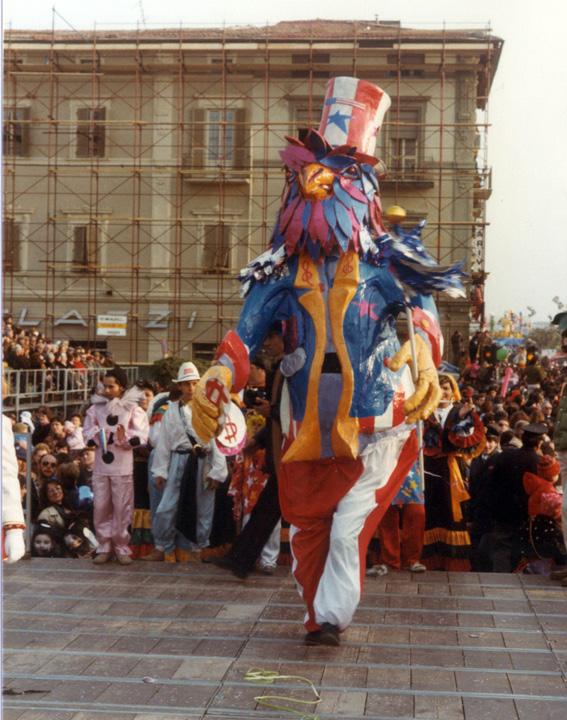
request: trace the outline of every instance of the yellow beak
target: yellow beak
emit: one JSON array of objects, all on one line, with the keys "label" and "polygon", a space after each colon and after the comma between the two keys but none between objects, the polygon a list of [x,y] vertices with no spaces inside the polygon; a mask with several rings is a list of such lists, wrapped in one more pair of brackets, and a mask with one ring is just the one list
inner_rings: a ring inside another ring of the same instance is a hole
[{"label": "yellow beak", "polygon": [[311,163],[302,168],[298,175],[298,179],[302,193],[305,199],[312,200],[324,200],[332,195],[332,188],[334,177],[333,171],[318,163]]}]

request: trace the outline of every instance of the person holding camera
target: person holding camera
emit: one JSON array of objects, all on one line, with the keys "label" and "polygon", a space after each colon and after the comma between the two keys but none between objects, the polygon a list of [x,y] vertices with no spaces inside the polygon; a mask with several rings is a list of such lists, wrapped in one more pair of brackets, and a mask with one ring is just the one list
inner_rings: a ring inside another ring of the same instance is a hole
[{"label": "person holding camera", "polygon": [[180,366],[176,381],[181,392],[179,400],[170,402],[162,420],[152,465],[152,470],[158,490],[163,488],[163,494],[155,515],[153,526],[155,548],[150,559],[172,562],[189,562],[194,552],[208,546],[214,513],[215,491],[228,475],[226,459],[219,451],[213,439],[203,446],[198,442],[192,423],[192,402],[194,389],[200,376],[196,366],[191,362],[185,362]]}]

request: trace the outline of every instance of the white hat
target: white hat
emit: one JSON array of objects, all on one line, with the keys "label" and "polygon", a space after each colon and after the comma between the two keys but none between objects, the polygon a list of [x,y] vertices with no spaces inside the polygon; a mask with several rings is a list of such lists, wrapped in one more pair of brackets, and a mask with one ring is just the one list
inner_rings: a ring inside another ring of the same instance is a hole
[{"label": "white hat", "polygon": [[173,382],[179,383],[185,381],[199,380],[200,376],[199,372],[196,366],[191,362],[189,361],[184,363],[179,367],[178,374],[177,378]]}]

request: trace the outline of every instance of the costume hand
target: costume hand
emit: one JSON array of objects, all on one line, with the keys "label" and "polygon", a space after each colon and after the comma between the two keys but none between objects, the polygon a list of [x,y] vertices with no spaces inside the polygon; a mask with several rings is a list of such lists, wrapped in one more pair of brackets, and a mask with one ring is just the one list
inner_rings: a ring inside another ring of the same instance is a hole
[{"label": "costume hand", "polygon": [[224,406],[230,399],[230,389],[232,385],[232,373],[230,369],[221,365],[217,365],[208,369],[198,382],[194,392],[192,403],[192,425],[199,438],[205,443],[218,435],[221,429],[218,419],[223,410]]},{"label": "costume hand", "polygon": [[257,398],[254,405],[253,410],[260,415],[265,418],[269,417],[271,413],[271,406],[269,401],[261,398]]},{"label": "costume hand", "polygon": [[126,434],[124,426],[119,424],[116,429],[116,439],[119,444],[123,444],[125,440]]},{"label": "costume hand", "polygon": [[6,562],[11,563],[15,563],[24,556],[25,552],[24,533],[22,529],[14,528],[6,531],[4,546],[5,555],[7,555]]},{"label": "costume hand", "polygon": [[463,419],[472,412],[475,408],[474,404],[469,402],[465,402],[461,407],[459,410],[459,416],[462,420]]},{"label": "costume hand", "polygon": [[[407,423],[413,423],[427,418],[437,406],[441,397],[441,391],[439,385],[437,372],[429,349],[422,337],[416,333],[415,339],[418,376],[415,386],[415,393],[404,402],[404,411]],[[391,371],[399,371],[405,364],[412,364],[411,342],[407,340],[393,358],[389,361],[388,366]]]}]

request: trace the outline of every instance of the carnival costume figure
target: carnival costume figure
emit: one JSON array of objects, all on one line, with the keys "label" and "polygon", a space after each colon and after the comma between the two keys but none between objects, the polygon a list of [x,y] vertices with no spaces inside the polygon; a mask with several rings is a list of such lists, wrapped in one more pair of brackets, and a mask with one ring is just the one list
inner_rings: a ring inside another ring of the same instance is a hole
[{"label": "carnival costume figure", "polygon": [[[217,364],[206,372],[196,390],[195,401],[202,407],[195,429],[204,440],[218,433],[229,392],[239,391],[247,381],[250,360],[275,322],[284,322],[287,353],[280,366],[285,379],[280,406],[284,453],[278,471],[282,515],[289,523],[294,576],[306,606],[306,643],[338,645],[340,632],[349,626],[361,596],[367,544],[417,457],[415,422],[431,413],[439,398],[436,368],[441,356],[441,335],[431,293],[439,289],[461,293],[460,266],[440,268],[420,242],[421,225],[409,234],[397,226],[390,235],[383,225],[374,151],[375,137],[391,100],[377,85],[343,76],[329,81],[320,128],[290,139],[281,154],[286,171],[286,185],[270,248],[241,272],[245,302],[236,331],[229,331],[217,350]],[[418,383],[414,384],[408,364],[412,353],[409,341],[400,348],[396,332],[396,317],[409,308],[413,317]]]}]

